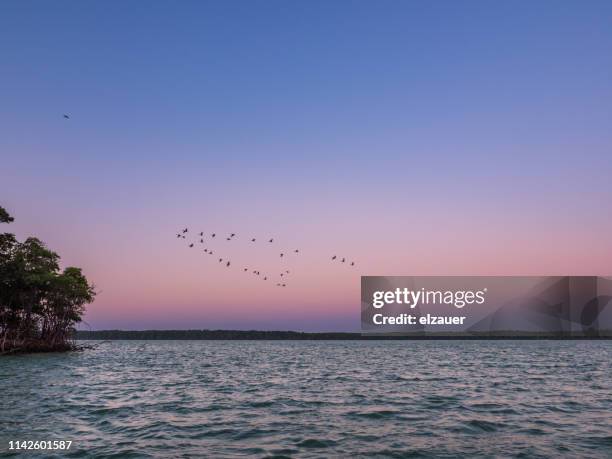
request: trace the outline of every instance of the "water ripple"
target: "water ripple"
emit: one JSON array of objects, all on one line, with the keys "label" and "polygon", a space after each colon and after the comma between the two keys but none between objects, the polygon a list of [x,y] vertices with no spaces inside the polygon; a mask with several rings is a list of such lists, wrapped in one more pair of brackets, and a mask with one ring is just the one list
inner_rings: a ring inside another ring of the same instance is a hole
[{"label": "water ripple", "polygon": [[448,457],[576,457],[609,458],[612,444],[612,342],[437,341],[421,342],[286,342],[129,341],[104,343],[98,349],[82,353],[15,356],[0,358],[0,377],[3,392],[0,401],[0,457],[20,457],[7,451],[8,440],[73,440],[70,452],[45,453],[45,457],[156,458],[214,457],[307,458],[334,457],[413,458]]}]

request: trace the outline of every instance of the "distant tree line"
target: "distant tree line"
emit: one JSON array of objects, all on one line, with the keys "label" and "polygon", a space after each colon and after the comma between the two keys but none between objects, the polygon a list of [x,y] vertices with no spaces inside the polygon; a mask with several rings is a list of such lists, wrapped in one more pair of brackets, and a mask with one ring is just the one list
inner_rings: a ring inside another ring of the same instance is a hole
[{"label": "distant tree line", "polygon": [[[45,244],[33,236],[20,243],[13,234],[3,232],[0,236],[0,355],[13,352],[69,350],[75,348],[74,339],[75,324],[81,321],[85,305],[92,302],[95,296],[94,286],[90,284],[79,268],[71,267],[60,270],[58,254],[46,248]],[[0,206],[0,224],[12,223],[13,219],[5,209]]]},{"label": "distant tree line", "polygon": [[[84,340],[415,340],[445,340],[449,339],[462,340],[487,339],[581,339],[590,338],[580,333],[572,335],[565,334],[558,335],[543,333],[514,331],[482,332],[475,332],[469,333],[461,332],[415,333],[411,335],[363,335],[359,333],[331,332],[312,333],[289,331],[226,330],[98,330],[94,331],[81,330],[77,331],[77,339]],[[612,331],[608,330],[601,334],[598,339],[612,339]]]}]

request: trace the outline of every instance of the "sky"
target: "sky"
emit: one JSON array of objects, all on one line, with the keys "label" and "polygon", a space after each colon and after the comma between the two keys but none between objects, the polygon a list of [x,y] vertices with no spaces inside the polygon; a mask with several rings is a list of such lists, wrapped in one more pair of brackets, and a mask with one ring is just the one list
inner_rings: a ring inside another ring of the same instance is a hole
[{"label": "sky", "polygon": [[[612,275],[612,1],[272,1],[7,1],[0,2],[0,202],[17,220],[9,228],[21,238],[36,235],[62,256],[62,266],[80,266],[99,291],[81,329],[160,329],[179,328],[283,329],[317,331],[359,329],[360,275]],[[238,234],[231,243],[220,237],[190,249],[175,233],[184,227],[217,235]],[[243,266],[273,275],[290,269],[284,289],[242,270]],[[331,260],[332,254],[356,261],[354,268]],[[248,243],[251,237],[276,240],[272,245]],[[216,255],[233,261],[232,269],[219,265]],[[278,253],[298,248],[301,254],[280,258]],[[205,245],[216,253],[212,257],[202,251]]]}]

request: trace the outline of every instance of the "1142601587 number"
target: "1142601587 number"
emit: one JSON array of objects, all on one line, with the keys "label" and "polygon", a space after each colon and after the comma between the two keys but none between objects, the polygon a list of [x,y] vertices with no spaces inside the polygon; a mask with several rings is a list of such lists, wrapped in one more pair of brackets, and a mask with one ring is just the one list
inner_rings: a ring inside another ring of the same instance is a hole
[{"label": "1142601587 number", "polygon": [[8,442],[9,444],[9,450],[69,450],[73,442],[69,440],[12,440]]}]

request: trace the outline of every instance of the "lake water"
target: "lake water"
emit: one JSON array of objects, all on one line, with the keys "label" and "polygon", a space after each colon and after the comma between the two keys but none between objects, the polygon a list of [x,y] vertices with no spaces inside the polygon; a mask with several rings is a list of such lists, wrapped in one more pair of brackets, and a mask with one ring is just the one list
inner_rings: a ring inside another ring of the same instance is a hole
[{"label": "lake water", "polygon": [[493,457],[612,457],[612,341],[335,341],[331,342],[219,341],[118,341],[101,344],[97,349],[77,353],[0,357],[0,456],[12,456],[7,449],[9,440],[73,440],[72,448],[67,452],[28,452],[21,457],[212,457]]}]

